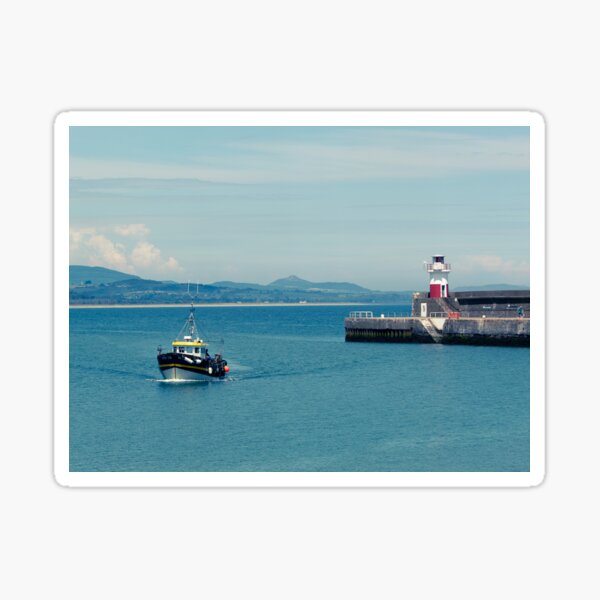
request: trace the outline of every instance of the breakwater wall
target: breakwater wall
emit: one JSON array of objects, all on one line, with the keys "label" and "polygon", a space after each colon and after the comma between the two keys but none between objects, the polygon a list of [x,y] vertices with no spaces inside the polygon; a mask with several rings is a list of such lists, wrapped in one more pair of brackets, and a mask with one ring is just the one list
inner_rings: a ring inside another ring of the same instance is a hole
[{"label": "breakwater wall", "polygon": [[530,346],[530,318],[452,318],[408,317],[384,317],[345,318],[345,341],[370,342],[466,344],[477,345]]}]

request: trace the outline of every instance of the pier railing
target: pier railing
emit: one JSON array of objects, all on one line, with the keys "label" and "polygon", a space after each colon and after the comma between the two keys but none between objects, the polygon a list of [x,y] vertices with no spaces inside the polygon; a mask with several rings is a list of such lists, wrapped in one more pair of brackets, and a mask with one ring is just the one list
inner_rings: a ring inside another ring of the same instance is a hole
[{"label": "pier railing", "polygon": [[[353,311],[349,313],[349,318],[354,319],[392,318],[419,318],[409,312],[391,312],[374,315],[372,311]],[[462,316],[469,316],[469,315],[455,311],[449,311],[445,312],[432,312],[427,315],[427,318],[441,318],[458,319]]]},{"label": "pier railing", "polygon": [[351,311],[348,318],[357,319],[387,318],[404,318],[411,317],[411,314],[407,312],[403,312],[381,313],[375,316],[372,311]]},{"label": "pier railing", "polygon": [[491,310],[464,311],[460,311],[460,317],[467,318],[481,318],[485,317],[492,318],[505,318],[509,319],[522,318],[530,318],[530,311],[524,311],[522,315],[513,310],[493,309]]}]

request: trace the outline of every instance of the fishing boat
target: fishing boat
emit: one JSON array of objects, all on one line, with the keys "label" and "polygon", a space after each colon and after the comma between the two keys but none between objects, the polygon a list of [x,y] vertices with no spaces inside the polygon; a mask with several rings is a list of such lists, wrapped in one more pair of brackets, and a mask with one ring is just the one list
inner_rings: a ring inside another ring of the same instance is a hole
[{"label": "fishing boat", "polygon": [[174,341],[170,352],[163,353],[162,347],[158,346],[158,366],[164,378],[170,380],[207,380],[222,379],[230,371],[227,362],[220,354],[215,354],[214,357],[209,354],[208,343],[200,337],[194,315],[195,310],[192,304],[189,316],[184,325]]}]

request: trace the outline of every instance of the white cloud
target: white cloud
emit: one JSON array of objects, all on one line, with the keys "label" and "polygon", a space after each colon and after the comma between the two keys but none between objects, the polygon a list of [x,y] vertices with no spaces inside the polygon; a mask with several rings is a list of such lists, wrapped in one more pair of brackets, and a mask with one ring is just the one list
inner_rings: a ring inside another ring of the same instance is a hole
[{"label": "white cloud", "polygon": [[131,253],[131,260],[134,267],[142,272],[146,272],[150,270],[161,273],[168,272],[180,271],[181,269],[176,260],[172,257],[165,259],[162,256],[161,252],[157,247],[150,243],[145,241],[140,241],[135,247]]},{"label": "white cloud", "polygon": [[113,230],[118,234],[122,236],[129,237],[143,237],[151,233],[147,226],[143,224],[137,223],[138,224],[116,225]]},{"label": "white cloud", "polygon": [[126,256],[124,247],[120,244],[115,243],[103,235],[99,234],[93,234],[84,238],[83,242],[85,249],[88,253],[89,259],[91,263],[96,265],[127,272],[131,269]]},{"label": "white cloud", "polygon": [[96,233],[95,228],[83,228],[75,229],[71,228],[69,232],[70,242],[70,252],[72,253],[78,251],[84,241],[85,237],[90,235]]},{"label": "white cloud", "polygon": [[159,248],[147,241],[139,241],[132,249],[123,244],[110,239],[105,233],[105,229],[112,231],[121,230],[120,234],[126,236],[137,236],[144,235],[150,231],[142,224],[132,224],[99,229],[87,227],[70,229],[70,264],[81,264],[93,266],[99,266],[146,277],[155,277],[165,274],[178,272],[182,270],[176,259],[172,257],[164,258]]}]

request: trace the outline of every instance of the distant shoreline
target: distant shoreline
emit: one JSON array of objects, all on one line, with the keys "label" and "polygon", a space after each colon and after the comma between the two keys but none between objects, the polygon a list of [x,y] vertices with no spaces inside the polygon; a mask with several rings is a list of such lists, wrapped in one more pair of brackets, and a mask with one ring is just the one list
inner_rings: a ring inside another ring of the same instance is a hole
[{"label": "distant shoreline", "polygon": [[[278,303],[274,302],[264,303],[260,302],[256,303],[236,303],[194,303],[195,307],[207,308],[216,307],[277,307],[282,306],[286,307],[297,306],[363,306],[367,305],[376,307],[379,303],[339,302],[333,302],[329,303],[325,302],[315,303],[317,302],[295,303]],[[192,303],[184,303],[180,304],[91,304],[69,305],[69,309],[112,308],[175,308],[190,307]],[[389,305],[389,303],[381,303],[384,305]]]}]

